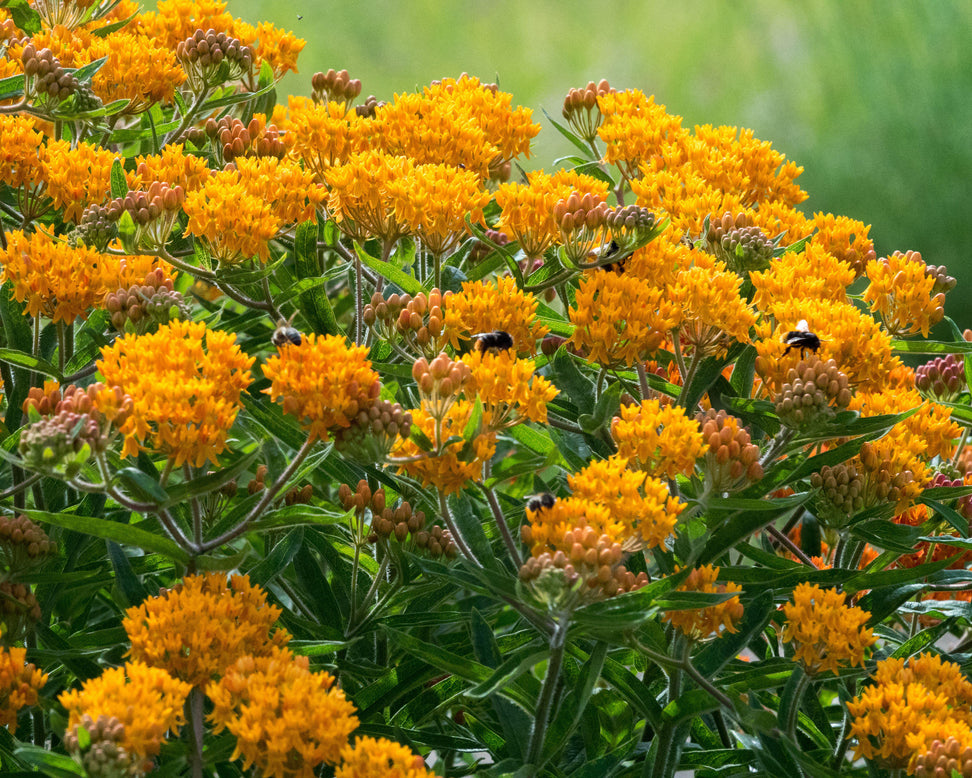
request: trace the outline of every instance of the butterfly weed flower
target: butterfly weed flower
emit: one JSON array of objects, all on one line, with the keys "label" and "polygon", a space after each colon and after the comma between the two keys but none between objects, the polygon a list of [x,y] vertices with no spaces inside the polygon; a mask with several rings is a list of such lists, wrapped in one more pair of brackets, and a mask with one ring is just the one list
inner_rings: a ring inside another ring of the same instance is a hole
[{"label": "butterfly weed flower", "polygon": [[470,340],[474,334],[498,330],[508,333],[513,339],[513,350],[518,354],[535,354],[536,342],[547,334],[548,328],[539,321],[536,314],[538,302],[532,293],[520,290],[512,277],[507,276],[488,281],[464,282],[460,292],[447,295],[444,299],[444,324],[449,343],[456,349],[462,340]]},{"label": "butterfly weed flower", "polygon": [[413,170],[415,164],[406,157],[390,155],[382,151],[370,150],[350,155],[346,163],[329,167],[323,175],[329,190],[328,208],[342,232],[360,242],[373,238],[379,239],[387,248],[408,232],[408,227],[397,216],[388,189],[389,183],[405,176]]},{"label": "butterfly weed flower", "polygon": [[16,647],[0,647],[0,726],[6,726],[10,729],[16,729],[18,712],[24,707],[36,705],[39,700],[39,693],[48,680],[48,675],[26,661],[26,648]]},{"label": "butterfly weed flower", "polygon": [[563,103],[562,114],[568,125],[575,133],[589,144],[592,144],[597,137],[603,118],[598,102],[598,98],[609,93],[616,92],[605,78],[596,84],[592,81],[583,88],[571,88],[565,98]]},{"label": "butterfly weed flower", "polygon": [[619,416],[612,420],[611,432],[618,449],[617,455],[628,460],[630,465],[653,476],[673,479],[678,474],[689,475],[694,471],[697,460],[709,449],[696,420],[687,416],[683,408],[670,405],[662,405],[658,400],[648,399],[639,404],[621,405]]},{"label": "butterfly weed flower", "polygon": [[99,676],[84,682],[80,690],[70,690],[61,694],[58,699],[69,713],[67,731],[74,731],[85,715],[96,721],[101,716],[118,721],[125,730],[120,744],[127,752],[141,759],[143,771],[151,768],[152,758],[159,753],[162,742],[169,733],[177,734],[184,721],[183,704],[191,689],[190,684],[173,677],[163,669],[133,661],[121,667],[107,669]]},{"label": "butterfly weed flower", "polygon": [[236,739],[236,747],[230,759],[242,758],[244,771],[255,765],[263,776],[282,778],[313,778],[321,764],[334,764],[339,761],[351,733],[358,725],[355,707],[335,685],[335,678],[327,672],[311,672],[308,657],[294,655],[287,649],[278,647],[265,656],[244,655],[226,668],[219,679],[208,684],[207,695],[214,705],[209,717],[216,734],[227,729]]},{"label": "butterfly weed flower", "polygon": [[622,519],[614,514],[608,506],[585,498],[572,496],[555,500],[551,506],[539,505],[535,507],[528,505],[526,512],[527,523],[521,527],[521,539],[536,558],[546,551],[553,553],[559,550],[568,553],[572,547],[563,545],[564,534],[574,530],[590,528],[596,538],[606,536],[623,541],[627,538],[627,528]]},{"label": "butterfly weed flower", "polygon": [[664,105],[657,104],[653,96],[647,97],[640,90],[633,89],[622,91],[610,91],[598,96],[597,100],[603,120],[597,134],[605,145],[604,160],[609,164],[615,165],[627,180],[635,179],[641,175],[640,165],[663,153],[666,146],[677,143],[687,132],[682,126],[681,117],[667,113]]},{"label": "butterfly weed flower", "polygon": [[288,100],[286,117],[278,122],[293,157],[301,161],[306,169],[313,172],[321,184],[326,179],[324,175],[330,168],[348,162],[353,154],[368,150],[368,137],[372,121],[361,117],[344,102],[330,101],[318,104],[306,98],[291,96]]},{"label": "butterfly weed flower", "polygon": [[135,158],[134,170],[126,171],[126,181],[129,189],[140,190],[147,189],[153,182],[165,182],[171,187],[182,187],[185,192],[192,192],[201,188],[212,174],[203,158],[186,152],[184,143],[166,145],[157,155],[141,155]]},{"label": "butterfly weed flower", "polygon": [[822,249],[811,241],[801,252],[789,252],[771,260],[767,269],[749,275],[755,289],[753,303],[759,311],[769,310],[773,304],[792,299],[831,300],[837,302],[846,300],[847,289],[856,277],[851,265]]},{"label": "butterfly weed flower", "polygon": [[938,402],[955,402],[961,393],[967,389],[964,366],[964,359],[954,354],[948,354],[943,357],[937,357],[916,368],[914,381],[917,389],[923,396]]},{"label": "butterfly weed flower", "polygon": [[544,424],[547,419],[547,405],[559,394],[557,389],[547,378],[536,375],[534,360],[518,359],[507,350],[502,350],[497,353],[475,350],[464,356],[461,361],[469,368],[469,378],[463,383],[462,390],[468,398],[478,397],[490,414],[490,426],[497,430],[510,427],[527,420]]},{"label": "butterfly weed flower", "polygon": [[46,190],[57,208],[62,209],[63,220],[78,220],[87,206],[102,202],[110,192],[110,172],[116,156],[113,152],[92,145],[82,141],[72,147],[67,141],[50,139],[40,150],[43,169],[43,178],[47,185]]},{"label": "butterfly weed flower", "polygon": [[961,434],[961,427],[952,420],[950,409],[933,401],[926,401],[913,386],[902,388],[888,388],[882,391],[859,391],[852,400],[849,408],[860,411],[863,417],[897,414],[914,410],[910,416],[892,426],[888,434],[898,447],[928,461],[939,457],[948,458],[954,453],[956,442]]},{"label": "butterfly weed flower", "polygon": [[173,321],[159,327],[156,332],[142,335],[126,335],[104,349],[97,366],[109,391],[116,387],[133,400],[133,413],[120,428],[126,437],[124,455],[135,454],[145,445],[173,459],[176,468],[186,462],[198,467],[208,461],[213,462],[225,448],[229,432],[242,405],[241,393],[252,381],[250,370],[254,360],[239,349],[232,334],[208,329],[203,322]]},{"label": "butterfly weed flower", "polygon": [[263,373],[272,382],[267,391],[273,401],[282,400],[284,413],[296,417],[314,438],[326,440],[330,431],[348,427],[360,411],[369,409],[377,401],[380,388],[379,378],[367,358],[368,348],[363,346],[348,346],[343,337],[310,335],[303,336],[300,346],[288,342],[264,363]]},{"label": "butterfly weed flower", "polygon": [[[691,640],[703,640],[713,637],[721,637],[727,633],[734,633],[738,631],[736,624],[743,616],[743,606],[738,596],[734,596],[719,604],[698,608],[665,612],[664,620],[670,623]],[[676,591],[712,593],[730,593],[743,591],[735,582],[716,583],[720,568],[706,565],[693,569]]]},{"label": "butterfly weed flower", "polygon": [[813,234],[810,244],[829,253],[850,266],[857,278],[863,275],[869,262],[876,259],[873,241],[868,235],[871,226],[845,216],[836,216],[830,213],[816,212],[810,225]]},{"label": "butterfly weed flower", "polygon": [[751,442],[751,437],[738,418],[730,415],[724,410],[716,411],[710,408],[706,413],[698,416],[702,437],[708,443],[703,462],[703,476],[706,490],[718,494],[739,490],[763,478],[763,469],[759,462],[760,448]]},{"label": "butterfly weed flower", "polygon": [[[0,113],[0,180],[15,190],[25,188],[32,189],[46,181],[46,169],[42,166],[40,152],[43,141],[43,134],[37,130],[35,118],[29,116]],[[22,199],[25,195],[19,192],[17,197]]]},{"label": "butterfly weed flower", "polygon": [[250,583],[248,576],[233,575],[229,580],[221,572],[188,576],[179,584],[128,609],[122,623],[131,643],[128,656],[133,660],[163,669],[191,686],[201,688],[244,654],[262,656],[287,643],[291,636],[283,629],[273,629],[281,612],[277,606],[268,604],[265,591]]},{"label": "butterfly weed flower", "polygon": [[398,743],[382,738],[377,739],[365,736],[355,738],[355,743],[346,745],[341,752],[341,762],[335,769],[335,778],[423,778],[434,778],[434,773],[427,770],[423,759],[408,748]]},{"label": "butterfly weed flower", "polygon": [[926,266],[919,253],[910,251],[904,254],[896,251],[889,257],[867,262],[866,273],[870,283],[865,290],[863,298],[870,306],[871,311],[879,315],[885,327],[892,336],[899,338],[920,334],[927,339],[931,327],[943,319],[945,294],[934,290],[936,280],[926,272]]},{"label": "butterfly weed flower", "polygon": [[916,756],[913,763],[914,775],[920,778],[935,778],[958,774],[964,777],[972,775],[972,727],[958,725],[958,737],[952,734],[942,735],[934,740],[925,752]]},{"label": "butterfly weed flower", "polygon": [[713,355],[724,354],[732,341],[750,343],[750,330],[756,322],[755,314],[741,294],[742,279],[718,263],[711,267],[706,267],[700,264],[680,271],[668,294],[669,299],[682,310],[682,318],[679,327],[679,336],[682,344],[689,347],[698,355]]},{"label": "butterfly weed flower", "polygon": [[826,589],[804,582],[794,589],[791,602],[784,604],[783,611],[787,620],[780,639],[796,644],[795,659],[802,663],[808,675],[832,672],[836,674],[842,665],[863,666],[865,651],[877,641],[870,628],[864,626],[870,616],[869,612],[846,603],[847,594],[833,589]]}]

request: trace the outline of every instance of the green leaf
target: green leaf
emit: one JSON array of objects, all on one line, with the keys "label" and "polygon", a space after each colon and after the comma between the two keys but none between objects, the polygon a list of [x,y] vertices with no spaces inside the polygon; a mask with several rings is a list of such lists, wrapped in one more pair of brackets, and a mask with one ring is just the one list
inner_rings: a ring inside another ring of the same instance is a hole
[{"label": "green leaf", "polygon": [[922,504],[926,505],[929,509],[942,518],[962,537],[969,537],[969,520],[961,515],[953,508],[935,500],[930,498],[926,493],[922,494],[918,501]]},{"label": "green leaf", "polygon": [[157,479],[135,467],[126,467],[117,471],[116,478],[122,484],[139,500],[148,501],[160,506],[169,505],[169,495],[160,485]]},{"label": "green leaf", "polygon": [[120,545],[108,540],[107,545],[108,555],[115,573],[115,583],[125,601],[126,607],[137,606],[146,598],[147,594],[145,590],[133,569],[129,559]]},{"label": "green leaf", "polygon": [[123,198],[129,192],[127,182],[121,161],[116,158],[112,164],[110,175],[111,194],[113,198]]},{"label": "green leaf", "polygon": [[473,508],[471,500],[468,495],[462,494],[458,496],[449,496],[448,501],[456,527],[462,539],[466,542],[476,559],[486,568],[496,570],[500,568],[498,561],[492,550],[483,528],[483,520]]},{"label": "green leaf", "polygon": [[576,363],[565,347],[561,346],[554,356],[552,363],[553,374],[552,379],[559,389],[565,392],[580,414],[592,414],[596,405],[594,383],[581,372]]},{"label": "green leaf", "polygon": [[598,641],[591,652],[588,660],[582,663],[579,677],[572,683],[568,696],[561,702],[559,712],[549,727],[541,761],[545,763],[564,747],[582,719],[595,686],[598,682],[607,656],[609,644],[603,641]]},{"label": "green leaf", "polygon": [[27,0],[2,0],[0,6],[8,11],[16,26],[29,36],[35,35],[41,31],[42,27],[42,21],[38,12],[30,6]]},{"label": "green leaf", "polygon": [[0,360],[16,366],[60,380],[61,378],[58,369],[45,360],[33,356],[18,350],[7,348],[0,348]]},{"label": "green leaf", "polygon": [[189,554],[167,537],[130,525],[104,519],[67,513],[55,513],[29,509],[24,512],[33,520],[50,524],[124,545],[137,547],[149,552],[157,553],[169,559],[184,565],[189,561]]},{"label": "green leaf", "polygon": [[72,758],[64,754],[57,754],[45,748],[29,744],[19,743],[14,752],[16,757],[33,766],[43,774],[52,778],[84,778],[87,774],[83,767]]},{"label": "green leaf", "polygon": [[6,100],[19,97],[23,95],[24,87],[24,75],[14,75],[0,80],[0,100]]},{"label": "green leaf", "polygon": [[383,262],[379,259],[370,255],[355,241],[355,250],[358,257],[363,264],[372,270],[398,286],[406,292],[414,296],[424,291],[422,285],[413,277],[388,262]]},{"label": "green leaf", "polygon": [[950,342],[923,340],[911,341],[907,340],[893,339],[891,343],[892,349],[897,353],[920,354],[945,354],[952,353],[959,354],[972,353],[972,343],[964,341]]},{"label": "green leaf", "polygon": [[166,488],[165,493],[167,497],[165,504],[166,508],[183,503],[194,497],[198,497],[217,490],[235,479],[250,468],[262,451],[258,448],[245,455],[237,458],[233,464],[223,469],[202,476],[198,476],[187,482],[171,485]]},{"label": "green leaf", "polygon": [[83,82],[88,81],[103,67],[107,60],[107,56],[95,60],[81,67],[69,72],[79,81]]},{"label": "green leaf", "polygon": [[663,717],[666,722],[679,723],[691,720],[720,707],[720,703],[713,698],[707,691],[700,689],[692,689],[680,695],[676,700],[669,703],[663,710]]},{"label": "green leaf", "polygon": [[93,30],[90,33],[95,37],[104,37],[125,27],[139,15],[140,11],[137,11],[126,18],[106,25]]},{"label": "green leaf", "polygon": [[[323,285],[319,285],[300,294],[301,312],[315,333],[334,335],[341,334],[334,312]],[[294,242],[295,271],[298,279],[319,278],[320,272],[318,261],[317,245],[319,228],[316,222],[308,221],[297,226]]]},{"label": "green leaf", "polygon": [[302,546],[304,537],[304,528],[294,528],[281,541],[274,544],[265,558],[247,572],[253,583],[264,587],[287,569]]}]

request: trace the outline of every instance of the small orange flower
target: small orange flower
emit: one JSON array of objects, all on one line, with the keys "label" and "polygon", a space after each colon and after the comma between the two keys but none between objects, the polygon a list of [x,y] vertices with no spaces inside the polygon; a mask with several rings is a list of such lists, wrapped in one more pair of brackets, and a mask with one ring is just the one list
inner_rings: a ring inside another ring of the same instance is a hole
[{"label": "small orange flower", "polygon": [[187,576],[181,584],[128,609],[123,624],[131,643],[128,655],[134,660],[162,669],[192,686],[201,688],[212,679],[221,676],[227,667],[245,654],[262,656],[287,643],[290,637],[286,630],[271,631],[281,612],[279,607],[267,604],[266,594],[260,587],[250,584],[248,576],[234,575],[228,580],[221,572]]},{"label": "small orange flower", "polygon": [[[702,640],[713,636],[720,637],[727,632],[732,633],[737,631],[736,623],[743,617],[743,607],[737,595],[719,604],[700,608],[666,612],[663,617],[691,640]],[[736,583],[715,584],[720,568],[708,565],[693,569],[677,591],[714,593],[737,592],[741,591],[741,587]]]},{"label": "small orange flower", "polygon": [[389,155],[381,151],[364,151],[350,156],[345,164],[331,166],[323,175],[330,190],[329,208],[342,231],[360,242],[375,237],[386,243],[392,243],[408,232],[408,227],[398,218],[388,191],[389,183],[408,175],[415,165],[405,157]]},{"label": "small orange flower", "polygon": [[72,148],[69,142],[61,140],[50,140],[40,151],[48,195],[53,198],[55,207],[63,208],[63,219],[77,221],[89,204],[102,203],[110,192],[110,171],[116,157],[113,152],[82,142]]},{"label": "small orange flower", "polygon": [[364,736],[357,738],[353,746],[348,743],[341,752],[341,764],[335,769],[335,778],[434,778],[434,774],[426,769],[424,760],[405,746],[382,738],[376,739]]},{"label": "small orange flower", "polygon": [[865,268],[870,282],[864,293],[864,300],[869,303],[872,311],[880,316],[886,329],[894,337],[907,337],[920,333],[927,339],[931,327],[943,319],[945,294],[941,292],[933,294],[935,279],[926,272],[926,266],[919,253],[910,251],[905,254],[895,252],[889,257],[869,262]]},{"label": "small orange flower", "polygon": [[640,165],[665,152],[666,145],[678,143],[686,133],[679,116],[668,114],[664,106],[655,103],[654,96],[647,97],[639,90],[628,90],[598,95],[598,102],[603,118],[598,134],[602,141],[606,144],[605,159],[607,163],[616,165],[628,180],[640,177]]},{"label": "small orange flower", "polygon": [[479,351],[473,351],[463,357],[462,361],[470,367],[470,376],[463,385],[463,392],[471,399],[478,397],[490,414],[492,428],[498,430],[528,420],[544,424],[547,419],[547,404],[552,401],[559,391],[548,379],[535,374],[535,364],[532,360],[518,359],[507,351],[496,353],[483,353]]},{"label": "small orange flower", "polygon": [[536,342],[548,332],[548,328],[537,320],[536,313],[538,302],[532,293],[520,291],[512,277],[502,277],[492,281],[464,282],[461,292],[447,295],[445,299],[444,325],[451,345],[458,348],[460,339],[470,339],[472,335],[497,330],[505,331],[514,339],[513,351],[519,354],[535,354]]},{"label": "small orange flower", "polygon": [[120,429],[126,435],[124,455],[136,454],[147,438],[152,448],[172,458],[177,468],[187,461],[198,467],[215,460],[225,447],[228,434],[242,405],[240,395],[252,380],[250,369],[254,360],[239,349],[232,334],[209,329],[201,322],[175,321],[163,325],[154,333],[124,336],[105,348],[97,365],[109,392],[116,387],[133,399],[133,412]]},{"label": "small orange flower", "polygon": [[851,266],[811,242],[800,252],[790,252],[772,260],[769,268],[764,271],[750,273],[750,279],[755,287],[754,304],[760,310],[768,310],[772,304],[789,299],[808,299],[845,301],[847,287],[855,280],[855,274]]},{"label": "small orange flower", "polygon": [[704,454],[708,447],[703,438],[698,422],[687,416],[681,407],[660,404],[656,399],[642,401],[641,406],[634,404],[620,406],[620,415],[612,420],[611,431],[618,448],[618,456],[628,459],[630,464],[650,475],[672,479],[678,474],[689,475],[694,471],[697,460]]},{"label": "small orange flower", "polygon": [[168,183],[171,187],[180,186],[187,192],[195,191],[203,186],[211,174],[204,158],[195,155],[185,153],[183,144],[168,144],[161,150],[160,154],[136,157],[134,171],[126,171],[127,183],[130,189],[145,190],[155,181]]},{"label": "small orange flower", "polygon": [[291,148],[291,156],[303,162],[305,168],[315,173],[318,181],[323,183],[325,172],[332,167],[346,163],[354,153],[367,150],[367,139],[373,120],[362,118],[344,103],[329,102],[317,104],[307,98],[291,96],[288,100],[288,117],[277,120],[278,126],[285,131],[284,140]]},{"label": "small orange flower", "polygon": [[26,663],[26,649],[21,647],[0,647],[0,726],[6,726],[10,729],[16,729],[18,712],[24,707],[36,705],[38,701],[38,692],[47,683],[48,675],[35,667],[33,663]]},{"label": "small orange flower", "polygon": [[379,379],[367,358],[368,348],[364,346],[348,346],[341,336],[318,336],[311,334],[303,337],[300,345],[286,344],[264,364],[263,373],[271,382],[270,388],[266,390],[274,401],[282,398],[284,412],[297,418],[308,428],[308,434],[323,440],[327,439],[329,431],[350,426],[351,421],[359,412],[372,406],[378,398],[380,387]]},{"label": "small orange flower", "polygon": [[620,518],[615,516],[609,506],[580,497],[557,498],[551,507],[534,510],[528,507],[526,513],[529,523],[521,528],[522,541],[530,548],[532,556],[538,557],[545,552],[560,551],[569,556],[573,549],[565,543],[565,536],[575,531],[589,528],[597,536],[605,536],[621,544],[628,536],[628,528]]}]

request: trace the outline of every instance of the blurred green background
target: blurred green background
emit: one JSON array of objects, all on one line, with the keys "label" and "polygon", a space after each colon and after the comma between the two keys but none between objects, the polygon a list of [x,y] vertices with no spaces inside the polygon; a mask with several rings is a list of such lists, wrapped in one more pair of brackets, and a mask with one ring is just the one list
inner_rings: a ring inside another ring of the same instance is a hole
[{"label": "blurred green background", "polygon": [[328,0],[230,0],[229,11],[249,21],[268,20],[306,39],[298,76],[289,75],[280,88],[282,102],[286,93],[309,94],[309,78],[314,71],[345,68],[363,83],[363,94],[389,100],[394,93],[418,89],[434,79],[469,72],[514,94],[514,103],[531,107],[544,128],[535,143],[531,167],[548,167],[570,148],[544,120],[540,107],[558,119],[566,90],[606,77],[615,88],[638,87],[684,118],[685,122],[748,126],[806,169],[799,182],[811,195],[803,208],[843,214],[869,223],[879,256],[914,248],[931,264],[945,264],[961,283],[947,300],[947,313],[972,328],[972,262],[966,247],[972,194],[972,3],[967,0],[827,0],[727,2],[723,0],[581,2],[573,0],[447,2],[443,0],[332,2]]}]

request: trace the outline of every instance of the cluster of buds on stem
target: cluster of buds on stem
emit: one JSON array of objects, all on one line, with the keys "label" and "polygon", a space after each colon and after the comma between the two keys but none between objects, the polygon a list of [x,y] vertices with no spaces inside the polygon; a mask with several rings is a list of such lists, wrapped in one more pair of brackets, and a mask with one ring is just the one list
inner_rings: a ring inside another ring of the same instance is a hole
[{"label": "cluster of buds on stem", "polygon": [[373,95],[369,95],[361,105],[356,106],[354,110],[358,117],[363,118],[375,118],[377,114],[377,109],[380,105],[384,105],[385,101],[380,101]]},{"label": "cluster of buds on stem", "polygon": [[957,284],[957,279],[949,275],[947,271],[947,267],[943,265],[936,266],[932,265],[925,265],[925,272],[926,276],[934,279],[934,284],[932,288],[932,294],[946,293],[954,289]]},{"label": "cluster of buds on stem", "polygon": [[634,251],[654,239],[658,234],[655,216],[648,209],[635,205],[611,207],[602,199],[588,193],[580,195],[576,192],[554,204],[553,214],[559,230],[563,248],[563,257],[571,266],[587,269],[618,264]]},{"label": "cluster of buds on stem", "polygon": [[32,42],[23,47],[21,57],[25,78],[24,95],[40,108],[46,110],[52,108],[73,95],[79,84],[77,78],[62,68],[58,59],[49,48],[43,48],[38,51]]},{"label": "cluster of buds on stem", "polygon": [[85,208],[78,224],[68,235],[69,244],[76,246],[80,243],[104,252],[108,246],[119,234],[117,219],[112,217],[105,206],[98,204],[92,204]]},{"label": "cluster of buds on stem", "polygon": [[246,126],[239,118],[226,116],[219,120],[210,117],[203,128],[193,128],[187,132],[187,138],[200,147],[209,139],[217,156],[224,164],[228,164],[241,157],[271,157],[282,160],[286,153],[286,147],[276,126],[271,124],[267,125],[257,117],[252,118]]},{"label": "cluster of buds on stem", "polygon": [[181,185],[171,186],[167,183],[155,181],[150,184],[147,190],[131,190],[123,197],[116,198],[109,202],[106,209],[108,218],[118,221],[127,213],[134,225],[133,235],[125,231],[123,223],[120,235],[127,251],[134,252],[140,249],[148,251],[160,250],[164,248],[182,210],[185,200],[185,191]]},{"label": "cluster of buds on stem", "polygon": [[177,45],[176,55],[186,74],[188,84],[194,93],[199,94],[211,88],[230,81],[236,81],[250,74],[254,60],[254,54],[251,47],[223,32],[217,33],[214,29],[205,30],[197,29],[191,36]]},{"label": "cluster of buds on stem", "polygon": [[821,523],[828,527],[839,529],[846,525],[849,519],[864,508],[864,481],[855,465],[848,461],[834,466],[823,466],[820,471],[811,475],[810,482],[812,487],[820,490],[821,500],[817,506],[817,515]]},{"label": "cluster of buds on stem", "polygon": [[584,88],[574,88],[570,89],[564,101],[562,113],[569,126],[575,133],[589,144],[593,144],[603,119],[598,103],[598,98],[604,95],[615,92],[605,78],[596,84],[592,81]]},{"label": "cluster of buds on stem", "polygon": [[768,267],[773,256],[775,247],[772,240],[761,231],[745,213],[733,214],[726,212],[720,218],[711,220],[704,236],[708,250],[718,258],[726,263],[730,270],[739,273],[762,270]]},{"label": "cluster of buds on stem", "polygon": [[443,345],[443,296],[438,288],[433,288],[427,295],[423,292],[413,297],[408,294],[392,294],[386,299],[376,292],[363,310],[363,321],[383,340],[393,345],[402,345],[411,352],[432,358]]},{"label": "cluster of buds on stem", "polygon": [[285,493],[284,498],[284,504],[288,506],[299,504],[310,504],[313,494],[313,486],[310,484],[306,484],[302,487],[294,486]]},{"label": "cluster of buds on stem", "polygon": [[102,778],[121,778],[143,775],[143,768],[152,764],[144,765],[137,755],[129,753],[122,745],[125,737],[125,725],[115,717],[100,715],[95,721],[89,714],[84,714],[77,725],[65,732],[64,745],[68,753],[82,766],[87,776]]},{"label": "cluster of buds on stem", "polygon": [[143,334],[156,330],[161,325],[174,320],[184,320],[190,318],[191,312],[188,304],[182,294],[174,289],[173,281],[165,276],[162,270],[157,268],[147,274],[142,284],[108,293],[105,297],[104,306],[110,317],[112,324],[118,332]]},{"label": "cluster of buds on stem", "polygon": [[915,369],[915,385],[919,392],[925,397],[938,402],[954,402],[966,388],[964,360],[955,354],[948,354],[943,357],[937,357]]},{"label": "cluster of buds on stem", "polygon": [[834,360],[822,361],[814,354],[800,362],[788,371],[787,377],[775,401],[776,411],[784,425],[796,429],[807,429],[812,428],[833,418],[838,410],[847,408],[851,399],[851,392],[847,376],[839,370]]},{"label": "cluster of buds on stem", "polygon": [[705,413],[698,416],[703,438],[708,445],[704,466],[705,488],[709,491],[719,494],[735,491],[763,478],[763,469],[759,462],[759,448],[751,442],[751,435],[740,423],[739,419],[721,410],[710,409]]},{"label": "cluster of buds on stem", "polygon": [[918,778],[951,778],[956,775],[966,778],[972,778],[972,745],[962,745],[955,737],[948,737],[944,743],[936,738],[926,752],[917,756],[913,774]]},{"label": "cluster of buds on stem", "polygon": [[491,252],[495,250],[491,244],[502,247],[508,244],[510,239],[504,232],[491,228],[487,228],[483,233],[485,240],[477,239],[473,241],[467,258],[470,263],[476,264],[486,258]]},{"label": "cluster of buds on stem", "polygon": [[42,528],[25,516],[0,516],[0,555],[5,567],[12,571],[23,571],[36,566],[57,552],[56,544],[48,536]]},{"label": "cluster of buds on stem", "polygon": [[0,585],[0,622],[3,626],[2,631],[2,639],[7,644],[15,644],[21,641],[24,637],[42,617],[41,607],[28,585],[4,580]]},{"label": "cluster of buds on stem", "polygon": [[[545,551],[526,560],[519,570],[519,580],[530,585],[535,596],[555,609],[570,604],[571,599],[578,605],[600,600],[640,588],[650,582],[644,572],[635,575],[622,564],[624,554],[621,544],[606,535],[599,535],[591,527],[576,527],[565,532],[561,541],[557,545],[568,550]],[[521,527],[521,538],[529,545],[533,539],[530,525]]]},{"label": "cluster of buds on stem", "polygon": [[471,373],[469,366],[465,362],[452,360],[447,354],[441,353],[429,363],[423,356],[413,363],[412,375],[417,384],[423,406],[430,415],[437,419],[442,419],[457,398],[464,384],[469,380]]},{"label": "cluster of buds on stem", "polygon": [[312,100],[316,103],[325,103],[329,102],[344,103],[349,109],[355,99],[361,94],[362,86],[360,79],[351,79],[347,70],[336,71],[330,68],[327,72],[315,72],[311,79],[312,90],[311,94]]},{"label": "cluster of buds on stem", "polygon": [[376,463],[382,461],[388,456],[399,437],[406,439],[411,435],[412,415],[403,409],[399,403],[386,400],[380,400],[367,409],[363,409],[352,419],[349,427],[338,429],[333,435],[335,448],[354,461],[361,463]]}]

